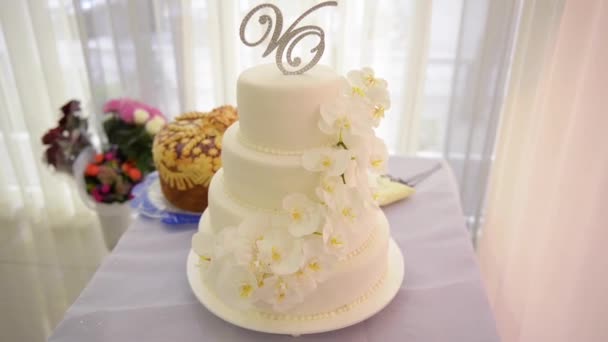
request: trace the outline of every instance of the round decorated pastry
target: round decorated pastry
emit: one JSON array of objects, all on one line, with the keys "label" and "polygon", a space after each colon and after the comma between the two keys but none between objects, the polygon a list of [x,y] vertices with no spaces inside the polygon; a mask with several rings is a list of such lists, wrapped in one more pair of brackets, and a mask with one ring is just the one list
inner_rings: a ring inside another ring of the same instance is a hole
[{"label": "round decorated pastry", "polygon": [[228,127],[238,119],[237,109],[231,106],[222,106],[208,113],[198,112],[189,112],[178,116],[175,120],[164,127],[155,137],[153,148],[153,155],[155,166],[158,171],[162,191],[167,200],[175,206],[181,209],[194,212],[202,212],[207,206],[207,193],[212,176],[221,166],[221,150],[223,134]]}]

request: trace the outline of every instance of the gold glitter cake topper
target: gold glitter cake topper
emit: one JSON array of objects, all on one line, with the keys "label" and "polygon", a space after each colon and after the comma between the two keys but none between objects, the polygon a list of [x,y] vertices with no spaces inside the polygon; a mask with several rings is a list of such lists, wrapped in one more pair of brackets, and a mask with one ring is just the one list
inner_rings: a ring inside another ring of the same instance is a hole
[{"label": "gold glitter cake topper", "polygon": [[[246,46],[253,47],[259,45],[269,36],[272,30],[272,36],[262,56],[265,57],[276,49],[276,57],[275,61],[280,71],[286,75],[299,75],[310,69],[318,63],[324,51],[325,46],[324,37],[324,32],[319,26],[307,25],[296,28],[299,22],[312,12],[322,7],[329,6],[337,6],[337,1],[327,1],[316,5],[310,8],[299,17],[289,26],[285,32],[281,34],[282,30],[283,20],[282,14],[279,8],[272,4],[262,4],[255,7],[244,17],[240,27],[240,39]],[[258,19],[259,24],[266,26],[265,32],[258,40],[251,42],[245,38],[245,30],[250,20],[256,13],[265,8],[270,8],[274,13],[276,22],[273,23],[273,19],[271,15],[265,14],[260,15]],[[302,59],[299,57],[292,58],[292,53],[295,46],[304,38],[311,35],[319,37],[319,43],[309,51],[315,55],[308,63],[301,67]],[[286,50],[286,60],[290,67],[295,68],[301,68],[291,71],[287,70],[283,64],[283,56]]]}]

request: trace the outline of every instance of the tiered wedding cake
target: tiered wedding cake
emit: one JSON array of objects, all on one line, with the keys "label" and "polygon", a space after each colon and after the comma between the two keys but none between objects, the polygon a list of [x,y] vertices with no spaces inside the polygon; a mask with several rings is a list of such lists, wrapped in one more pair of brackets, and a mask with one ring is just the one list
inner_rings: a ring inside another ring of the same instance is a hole
[{"label": "tiered wedding cake", "polygon": [[301,75],[285,75],[271,64],[253,67],[240,74],[237,85],[237,97],[240,120],[228,129],[221,143],[223,166],[212,179],[209,191],[209,206],[203,215],[193,241],[189,264],[189,277],[195,293],[210,310],[227,321],[256,330],[295,334],[335,329],[365,319],[388,303],[401,284],[403,269],[401,254],[390,238],[388,222],[375,201],[376,176],[385,170],[387,150],[382,140],[375,136],[374,130],[390,105],[386,82],[376,77],[371,69],[350,72],[347,78],[340,77],[329,67],[318,65]]}]

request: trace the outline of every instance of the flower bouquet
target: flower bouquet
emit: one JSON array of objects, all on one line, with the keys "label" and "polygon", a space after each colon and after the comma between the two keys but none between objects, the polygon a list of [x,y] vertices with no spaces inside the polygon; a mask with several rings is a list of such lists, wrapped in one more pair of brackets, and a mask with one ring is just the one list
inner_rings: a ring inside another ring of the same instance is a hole
[{"label": "flower bouquet", "polygon": [[104,122],[103,126],[110,145],[116,146],[127,159],[133,162],[137,169],[145,175],[155,170],[154,163],[152,157],[152,146],[154,137],[160,130],[165,125],[166,121],[160,110],[140,102],[126,98],[108,100],[104,106],[103,110],[108,116]]},{"label": "flower bouquet", "polygon": [[166,121],[160,110],[132,99],[123,98],[110,100],[103,106],[103,112],[107,115],[103,125],[109,146],[101,153],[87,156],[86,163],[83,171],[85,192],[94,200],[94,206],[101,223],[107,247],[111,250],[131,222],[131,210],[128,202],[133,198],[133,189],[144,177],[155,169],[152,157],[152,145],[155,135],[164,125]]},{"label": "flower bouquet", "polygon": [[132,161],[128,160],[118,148],[113,147],[103,153],[96,154],[93,161],[88,164],[84,172],[86,188],[87,193],[98,203],[123,203],[131,199],[133,186],[142,180],[142,173]]},{"label": "flower bouquet", "polygon": [[132,192],[135,185],[142,181],[143,176],[141,171],[117,147],[113,146],[100,153],[95,154],[92,149],[87,151],[77,162],[80,172],[84,176],[80,181],[87,194],[85,201],[91,207],[95,209],[102,227],[105,242],[109,250],[113,248],[122,234],[131,223],[131,210],[128,202],[133,198]]},{"label": "flower bouquet", "polygon": [[43,136],[41,140],[43,145],[48,146],[44,153],[44,161],[49,165],[53,167],[56,171],[66,173],[71,175],[74,162],[79,154],[86,148],[91,145],[87,130],[87,120],[81,116],[80,102],[76,100],[71,100],[61,107],[62,115],[58,122],[57,126],[47,131]]},{"label": "flower bouquet", "polygon": [[103,126],[108,142],[103,153],[95,153],[88,135],[86,119],[80,116],[80,103],[73,99],[60,108],[63,114],[56,127],[48,131],[42,138],[42,144],[50,146],[45,150],[44,160],[57,171],[68,173],[73,176],[79,188],[79,192],[85,204],[96,211],[100,220],[107,245],[111,250],[122,233],[130,225],[131,213],[128,201],[133,198],[132,192],[134,185],[140,182],[146,174],[154,170],[152,158],[152,145],[155,135],[165,123],[164,116],[158,109],[130,99],[115,99],[107,102],[102,110],[108,114]]}]

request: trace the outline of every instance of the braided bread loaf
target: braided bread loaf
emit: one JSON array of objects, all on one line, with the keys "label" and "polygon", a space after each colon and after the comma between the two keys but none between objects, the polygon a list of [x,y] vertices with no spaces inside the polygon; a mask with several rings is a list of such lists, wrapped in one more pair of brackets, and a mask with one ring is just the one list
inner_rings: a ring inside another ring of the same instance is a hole
[{"label": "braided bread loaf", "polygon": [[221,154],[222,138],[226,129],[239,118],[235,107],[229,106],[221,106],[208,113],[198,112],[188,112],[179,116],[172,122],[167,125],[156,135],[153,146],[153,155],[155,166],[159,173],[161,188],[164,195],[169,202],[180,209],[195,212],[202,212],[207,206],[207,193],[209,184],[213,175],[221,166]]}]

